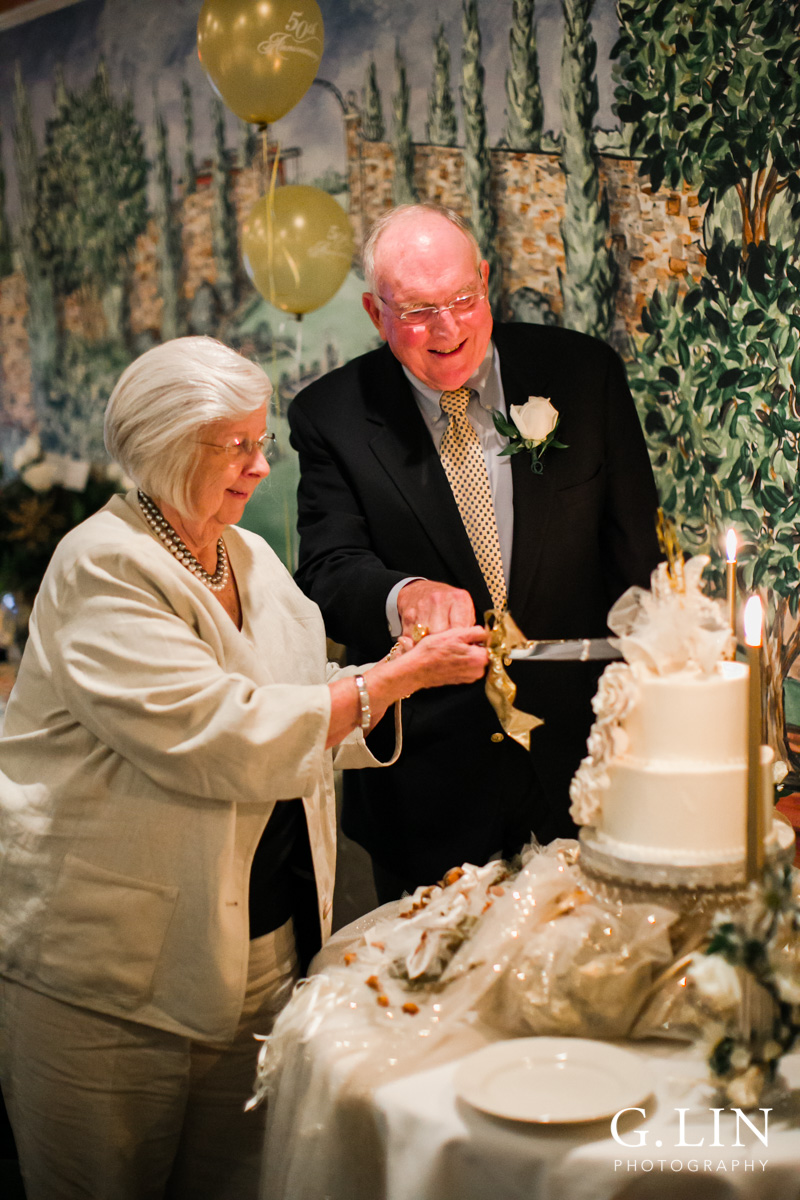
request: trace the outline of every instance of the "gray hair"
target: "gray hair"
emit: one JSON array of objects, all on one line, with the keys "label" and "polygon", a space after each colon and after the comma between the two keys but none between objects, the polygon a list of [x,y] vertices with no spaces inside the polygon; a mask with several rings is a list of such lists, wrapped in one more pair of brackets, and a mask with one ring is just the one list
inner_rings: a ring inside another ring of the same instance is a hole
[{"label": "gray hair", "polygon": [[483,256],[476,238],[469,224],[463,216],[454,209],[432,202],[399,205],[389,210],[376,220],[371,227],[362,249],[362,265],[368,290],[375,292],[375,253],[378,242],[386,231],[395,224],[425,213],[438,215],[455,226],[463,233],[474,250],[476,269],[480,264]]},{"label": "gray hair", "polygon": [[197,436],[204,426],[219,420],[247,417],[271,400],[272,383],[260,367],[211,337],[190,336],[173,339],[146,351],[126,368],[111,393],[104,416],[104,440],[109,454],[144,493],[168,503],[183,514],[191,515],[190,491],[200,454]]}]

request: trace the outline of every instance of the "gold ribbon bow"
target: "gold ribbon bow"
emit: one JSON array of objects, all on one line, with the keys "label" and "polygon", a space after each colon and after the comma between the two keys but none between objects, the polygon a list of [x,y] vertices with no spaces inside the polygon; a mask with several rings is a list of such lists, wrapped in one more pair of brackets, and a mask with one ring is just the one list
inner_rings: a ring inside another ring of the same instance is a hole
[{"label": "gold ribbon bow", "polygon": [[496,712],[504,732],[528,751],[530,746],[530,731],[543,723],[542,719],[513,707],[517,687],[505,670],[510,651],[519,647],[527,647],[529,643],[508,612],[491,609],[485,613],[485,622],[488,633],[487,645],[489,661],[485,687],[486,695]]}]

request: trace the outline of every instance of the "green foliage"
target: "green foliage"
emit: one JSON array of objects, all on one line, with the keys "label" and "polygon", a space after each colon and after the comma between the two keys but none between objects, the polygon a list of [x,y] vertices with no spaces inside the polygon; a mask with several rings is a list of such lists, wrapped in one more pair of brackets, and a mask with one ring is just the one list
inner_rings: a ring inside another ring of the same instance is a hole
[{"label": "green foliage", "polygon": [[708,1061],[713,1073],[728,1089],[729,1098],[738,1103],[734,1090],[737,1078],[743,1082],[755,1074],[757,1080],[755,1100],[761,1087],[775,1078],[780,1057],[793,1049],[800,1034],[800,976],[797,953],[798,937],[800,933],[800,907],[794,889],[794,872],[790,866],[768,869],[758,882],[750,885],[747,902],[734,916],[720,911],[714,920],[704,954],[719,956],[738,972],[744,988],[756,984],[771,1010],[771,1017],[751,1028],[743,1027],[739,1011],[732,1026],[723,1029],[713,1044]]},{"label": "green foliage", "polygon": [[397,88],[392,100],[393,112],[392,143],[394,158],[394,173],[392,187],[392,196],[395,204],[413,203],[418,199],[413,178],[414,164],[414,154],[408,120],[410,92],[407,80],[405,63],[399,48],[399,43],[395,46],[395,68]]},{"label": "green foliage", "polygon": [[380,91],[378,87],[375,61],[371,60],[368,67],[364,93],[364,101],[362,117],[362,132],[365,139],[369,141],[382,141],[385,136],[385,128]]},{"label": "green foliage", "polygon": [[506,107],[505,141],[512,150],[534,152],[539,150],[543,126],[544,109],[539,76],[538,54],[534,18],[534,0],[513,0],[512,21],[509,35],[510,51],[510,66],[505,75]]},{"label": "green foliage", "polygon": [[428,97],[428,116],[426,126],[427,141],[431,144],[451,147],[456,145],[457,135],[457,120],[450,80],[451,63],[449,45],[445,36],[444,25],[440,22],[434,42],[434,71],[432,84]]},{"label": "green foliage", "polygon": [[54,550],[64,534],[102,507],[119,488],[105,477],[90,475],[83,492],[76,492],[59,485],[52,487],[43,493],[34,490],[18,478],[0,487],[0,592],[10,591],[32,602]]},{"label": "green foliage", "polygon": [[147,220],[146,169],[141,131],[135,119],[130,97],[118,104],[111,95],[105,70],[102,63],[89,87],[81,94],[60,94],[56,115],[47,123],[45,147],[38,165],[36,208],[33,236],[41,259],[50,266],[58,292],[67,293],[83,285],[104,286],[124,278],[125,265]]},{"label": "green foliage", "polygon": [[89,342],[79,336],[66,334],[61,341],[61,352],[51,380],[46,404],[40,416],[39,433],[44,450],[75,457],[94,464],[108,461],[103,438],[103,421],[106,404],[114,385],[130,360],[130,354],[115,340]]},{"label": "green foliage", "polygon": [[328,167],[324,172],[313,180],[312,185],[333,195],[345,194],[348,190],[348,179],[346,174],[337,170],[332,167]]},{"label": "green foliage", "polygon": [[618,272],[610,247],[609,211],[605,194],[601,198],[597,156],[593,143],[593,123],[599,106],[595,68],[597,51],[588,19],[594,0],[562,0],[565,21],[561,68],[562,163],[566,178],[565,197],[565,216],[560,226],[565,255],[565,269],[561,277],[564,326],[607,339],[613,323]]},{"label": "green foliage", "polygon": [[641,319],[646,336],[629,371],[630,384],[639,404],[664,509],[674,516],[687,549],[711,554],[718,567],[724,530],[732,524],[741,539],[739,558],[746,590],[768,583],[797,613],[800,586],[798,454],[800,450],[798,391],[800,384],[800,269],[787,252],[762,243],[744,259],[737,245],[718,240],[707,254],[707,276],[680,301],[675,284],[666,294],[657,291]]},{"label": "green foliage", "polygon": [[497,214],[491,193],[491,166],[484,99],[484,71],[481,61],[481,39],[478,18],[477,0],[463,0],[462,29],[463,38],[461,95],[465,137],[464,160],[466,192],[470,205],[472,223],[482,254],[490,266],[489,289],[489,300],[494,311],[498,311],[502,292],[502,263],[497,244]]},{"label": "green foliage", "polygon": [[687,183],[698,191],[701,202],[733,186],[739,187],[744,220],[743,246],[766,239],[769,208],[777,192],[788,186],[794,195],[800,194],[800,0],[618,0],[621,35],[611,55],[618,57],[617,115],[634,126],[632,149],[643,156],[642,171],[648,173],[654,190],[664,182],[676,189]]}]

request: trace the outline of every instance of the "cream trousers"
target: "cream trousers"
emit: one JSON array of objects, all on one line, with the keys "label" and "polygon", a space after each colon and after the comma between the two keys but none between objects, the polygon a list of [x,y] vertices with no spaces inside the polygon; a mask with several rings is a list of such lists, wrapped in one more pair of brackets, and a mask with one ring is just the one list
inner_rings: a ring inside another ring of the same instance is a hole
[{"label": "cream trousers", "polygon": [[64,1003],[0,978],[0,1009],[5,1027],[0,1058],[0,1079],[16,1141],[28,1200],[257,1200],[265,1116],[264,1107],[246,1114],[243,1106],[252,1093],[258,1047],[253,1035],[268,1033],[298,976],[291,921],[251,943],[247,992],[241,1020],[233,1044],[217,1047]]}]

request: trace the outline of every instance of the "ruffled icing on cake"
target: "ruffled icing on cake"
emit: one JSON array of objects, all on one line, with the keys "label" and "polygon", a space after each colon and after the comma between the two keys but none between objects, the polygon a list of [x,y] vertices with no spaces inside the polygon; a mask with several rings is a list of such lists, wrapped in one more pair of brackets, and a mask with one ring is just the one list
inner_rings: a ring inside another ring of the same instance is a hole
[{"label": "ruffled icing on cake", "polygon": [[608,624],[616,637],[609,640],[619,649],[627,662],[609,664],[602,675],[592,705],[596,717],[587,742],[587,753],[570,784],[571,814],[577,825],[593,824],[602,807],[603,796],[610,784],[608,767],[628,750],[628,737],[620,724],[641,698],[635,674],[666,676],[693,667],[710,676],[730,647],[732,636],[721,607],[702,592],[702,573],[710,560],[708,556],[695,556],[684,565],[682,587],[678,589],[669,575],[667,563],[661,563],[651,575],[651,588],[632,587],[625,592],[609,611]]},{"label": "ruffled icing on cake", "polygon": [[625,753],[629,740],[620,722],[639,701],[640,692],[633,673],[625,663],[611,663],[605,669],[591,703],[596,716],[587,743],[587,755],[582,761],[570,784],[571,814],[574,821],[579,825],[591,824],[601,808],[603,795],[609,785],[608,766],[614,758]]}]

